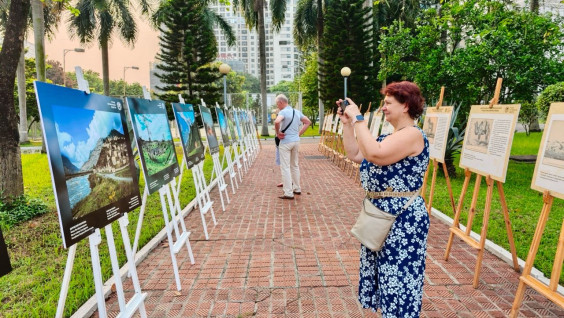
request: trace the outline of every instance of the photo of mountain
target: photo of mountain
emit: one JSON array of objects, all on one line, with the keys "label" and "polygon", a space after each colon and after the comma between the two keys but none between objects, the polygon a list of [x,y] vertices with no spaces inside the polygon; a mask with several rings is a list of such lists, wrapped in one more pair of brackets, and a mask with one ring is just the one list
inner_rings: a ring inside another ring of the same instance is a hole
[{"label": "photo of mountain", "polygon": [[177,159],[165,105],[164,101],[127,97],[126,100],[130,115],[143,168],[145,179],[150,193],[154,192],[168,183],[179,174],[180,170]]},{"label": "photo of mountain", "polygon": [[217,107],[215,108],[216,112],[218,121],[220,127],[220,131],[222,136],[222,141],[224,146],[229,146],[230,144],[229,136],[228,132],[228,128],[225,116],[221,108]]},{"label": "photo of mountain", "polygon": [[219,153],[219,145],[217,137],[214,126],[213,119],[211,114],[210,109],[204,106],[200,106],[200,114],[201,114],[204,127],[204,131],[205,131],[209,148],[211,154]]},{"label": "photo of mountain", "polygon": [[[98,111],[71,107],[53,106],[52,110],[58,139],[72,214],[75,220],[112,203],[115,198],[127,196],[133,193],[137,187],[130,169],[127,150],[128,145],[125,136],[119,113]],[[77,123],[87,129],[77,129]]]},{"label": "photo of mountain", "polygon": [[95,229],[104,227],[141,204],[138,177],[125,118],[125,110],[120,99],[94,94],[86,94],[81,91],[35,81],[38,104],[47,144],[46,145],[65,248],[70,246],[93,233]]},{"label": "photo of mountain", "polygon": [[204,149],[199,130],[196,123],[194,110],[192,105],[187,104],[173,103],[174,114],[180,133],[183,148],[185,155],[187,167],[189,170],[194,165],[204,160]]},{"label": "photo of mountain", "polygon": [[230,133],[231,139],[232,137],[232,142],[237,142],[238,139],[235,130],[235,125],[233,121],[233,116],[232,111],[231,111],[226,108],[225,112]]}]

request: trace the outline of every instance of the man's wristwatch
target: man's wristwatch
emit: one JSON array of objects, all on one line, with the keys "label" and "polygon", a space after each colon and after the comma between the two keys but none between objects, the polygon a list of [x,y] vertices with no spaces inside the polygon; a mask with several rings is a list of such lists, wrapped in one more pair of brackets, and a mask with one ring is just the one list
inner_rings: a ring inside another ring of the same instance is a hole
[{"label": "man's wristwatch", "polygon": [[352,125],[353,125],[357,122],[364,121],[364,117],[363,116],[359,114],[360,115],[356,115],[353,119],[352,117],[351,124]]}]

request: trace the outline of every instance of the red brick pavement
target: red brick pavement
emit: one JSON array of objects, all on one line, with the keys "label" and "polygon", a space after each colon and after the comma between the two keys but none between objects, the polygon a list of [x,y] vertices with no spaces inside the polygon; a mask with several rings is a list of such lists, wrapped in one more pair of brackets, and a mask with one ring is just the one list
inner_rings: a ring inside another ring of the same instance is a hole
[{"label": "red brick pavement", "polygon": [[[146,307],[150,317],[376,317],[380,315],[362,309],[357,301],[359,244],[349,233],[364,193],[359,186],[328,160],[321,158],[315,142],[301,145],[300,163],[303,194],[293,201],[277,199],[283,193],[276,186],[280,179],[279,169],[274,164],[274,147],[266,144],[223,213],[217,191],[212,192],[218,224],[214,228],[208,213],[210,237],[206,242],[198,211],[193,211],[186,218],[187,225],[192,232],[191,241],[196,263],[191,265],[185,248],[178,257],[183,290],[177,294],[168,246],[163,242],[137,267],[143,291],[148,293]],[[443,256],[448,236],[448,226],[432,216],[429,240],[422,317],[508,317],[520,276],[510,266],[489,252],[485,252],[479,287],[474,290],[472,283],[476,252],[460,240],[455,240],[449,261],[444,261]],[[564,311],[532,290],[528,288],[519,317],[564,317]],[[119,310],[116,297],[113,293],[107,301],[108,315],[114,317]],[[132,290],[130,282],[123,285],[131,296]]]}]

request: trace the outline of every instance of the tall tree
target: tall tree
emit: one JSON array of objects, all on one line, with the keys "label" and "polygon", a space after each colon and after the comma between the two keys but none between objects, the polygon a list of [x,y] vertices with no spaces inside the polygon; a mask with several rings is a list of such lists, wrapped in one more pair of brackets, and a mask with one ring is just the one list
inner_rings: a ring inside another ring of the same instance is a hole
[{"label": "tall tree", "polygon": [[[315,44],[317,48],[317,52],[323,51],[323,41],[324,19],[325,11],[328,5],[329,0],[299,0],[294,19],[294,39],[297,45],[304,51],[310,46]],[[321,133],[323,125],[325,107],[321,95],[321,87],[318,86],[317,90],[318,94],[318,111],[320,120],[319,131]],[[317,54],[317,65],[322,64],[321,55]],[[320,78],[321,74],[317,73],[317,81],[318,85],[321,83]]]},{"label": "tall tree", "polygon": [[209,103],[214,103],[221,100],[221,87],[215,83],[220,77],[217,64],[211,64],[217,55],[217,44],[213,32],[214,25],[218,25],[226,35],[229,44],[234,45],[235,37],[229,24],[220,16],[209,9],[207,1],[197,0],[172,0],[162,4],[153,16],[154,22],[159,25],[160,34],[160,51],[156,57],[161,61],[156,67],[160,71],[157,75],[165,85],[158,87],[163,93],[158,97],[171,102],[178,101],[178,93],[183,94],[184,99],[190,103],[199,103],[201,97]]},{"label": "tall tree", "polygon": [[[266,38],[264,18],[264,14],[265,0],[233,0],[233,9],[242,13],[245,19],[248,28],[251,30],[256,29],[259,39],[259,55],[261,75],[260,81],[262,108],[262,128],[261,135],[268,136],[268,108],[266,99],[267,95],[266,78]],[[285,18],[286,4],[286,0],[271,0],[269,4],[271,11],[273,29],[278,32]]]},{"label": "tall tree", "polygon": [[321,89],[323,101],[327,104],[335,105],[335,100],[343,97],[343,79],[340,73],[341,67],[348,66],[352,71],[351,75],[348,80],[348,95],[354,98],[356,103],[368,106],[369,102],[374,100],[375,92],[373,88],[374,74],[371,66],[372,56],[371,20],[372,8],[363,7],[363,0],[336,0],[331,2],[327,9],[325,26],[323,38],[324,47],[321,52],[323,64],[318,65],[321,75]]},{"label": "tall tree", "polygon": [[10,3],[9,13],[4,33],[4,38],[0,55],[0,150],[0,192],[0,196],[9,199],[23,194],[23,179],[19,143],[18,123],[14,105],[14,96],[13,92],[15,83],[16,70],[21,53],[28,13],[30,8],[29,0],[12,0]]},{"label": "tall tree", "polygon": [[[113,32],[117,29],[122,40],[128,44],[133,45],[136,39],[137,33],[137,26],[130,10],[130,2],[126,0],[115,0],[111,1],[107,0],[79,0],[77,7],[80,13],[75,16],[71,16],[70,20],[69,30],[73,37],[78,37],[81,43],[90,43],[96,39],[102,52],[102,76],[105,95],[109,95],[109,48],[112,38]],[[143,14],[148,14],[150,9],[149,3],[145,0],[139,0]]]}]

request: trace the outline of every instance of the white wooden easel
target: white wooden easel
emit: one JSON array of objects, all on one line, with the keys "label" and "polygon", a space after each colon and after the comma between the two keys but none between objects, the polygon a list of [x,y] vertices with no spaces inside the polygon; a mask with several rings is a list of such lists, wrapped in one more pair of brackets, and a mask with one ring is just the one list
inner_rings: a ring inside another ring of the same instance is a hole
[{"label": "white wooden easel", "polygon": [[[242,171],[241,156],[240,158],[238,147],[239,149],[240,138],[237,137],[238,132],[235,126],[234,128],[235,132],[235,136],[232,136],[232,145],[233,155],[234,160],[231,161],[236,164],[237,168],[237,173],[239,180],[240,183],[242,183]],[[228,118],[229,116],[229,110],[226,105],[225,108],[225,113]],[[236,114],[232,114],[233,117],[232,124],[236,126],[234,115]],[[234,170],[235,165],[232,166],[233,170]],[[231,153],[228,154],[231,155]]]},{"label": "white wooden easel", "polygon": [[[238,184],[235,171],[234,170],[234,163],[231,156],[231,144],[223,144],[224,148],[223,158],[222,159],[221,163],[221,167],[223,167],[224,162],[227,161],[227,168],[231,186],[232,190],[232,193],[235,194],[235,187],[239,188]],[[221,109],[218,103],[216,101],[216,107],[220,109]],[[227,122],[226,114],[224,114],[224,120]],[[223,142],[223,135],[222,137],[222,144]],[[229,139],[229,136],[227,136],[227,139]]]},{"label": "white wooden easel", "polygon": [[[179,291],[182,289],[180,281],[176,256],[185,244],[192,264],[195,263],[189,239],[191,232],[187,231],[183,216],[181,212],[176,182],[174,178],[170,182],[159,189],[159,193],[165,226],[173,268],[177,290]],[[146,185],[144,192],[141,209],[136,230],[133,253],[135,254],[137,247],[143,220],[147,196],[149,191]],[[150,93],[144,88],[144,98],[150,100]],[[172,237],[173,231],[176,241]],[[168,201],[168,209],[166,203]],[[180,228],[177,224],[180,223]]]},{"label": "white wooden easel", "polygon": [[235,108],[233,110],[233,115],[237,125],[238,126],[240,127],[241,134],[239,142],[240,148],[240,154],[238,158],[239,161],[239,157],[240,158],[243,164],[244,173],[247,173],[249,168],[249,164],[247,156],[248,155],[247,150],[248,148],[246,138],[246,134],[245,129],[242,122],[240,120],[239,116],[240,110]]},{"label": "white wooden easel", "polygon": [[[130,242],[127,229],[128,219],[127,212],[119,220],[120,227],[128,264],[134,289],[134,295],[127,304],[125,301],[125,296],[122,283],[111,223],[105,226],[105,227],[112,268],[120,312],[117,317],[131,317],[138,311],[142,318],[147,317],[144,301],[147,296],[147,293],[142,293],[136,269],[135,261],[131,251]],[[100,230],[96,229],[94,233],[89,238],[92,266],[99,317],[106,318],[107,314],[103,289],[103,285],[100,260],[98,247],[101,242],[101,237]],[[56,318],[63,317],[64,309],[69,289],[70,281],[76,253],[77,244],[70,246],[56,314]],[[88,83],[84,78],[81,67],[75,67],[79,89],[88,94],[90,93]]]}]

